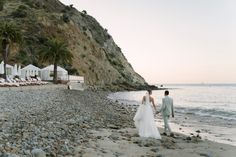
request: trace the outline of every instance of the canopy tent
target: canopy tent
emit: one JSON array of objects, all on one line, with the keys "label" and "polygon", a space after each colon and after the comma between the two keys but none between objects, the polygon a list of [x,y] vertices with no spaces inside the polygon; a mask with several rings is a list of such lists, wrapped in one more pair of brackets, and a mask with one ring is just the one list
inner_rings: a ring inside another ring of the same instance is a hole
[{"label": "canopy tent", "polygon": [[13,76],[17,76],[18,74],[17,64],[15,64],[13,68],[13,74],[12,72]]},{"label": "canopy tent", "polygon": [[40,76],[41,74],[41,69],[31,64],[25,67],[20,70],[18,68],[18,72],[19,70],[21,74],[20,76],[23,78],[25,78],[33,76]]},{"label": "canopy tent", "polygon": [[6,64],[6,74],[9,78],[13,78],[13,71],[14,67],[8,64]]},{"label": "canopy tent", "polygon": [[20,75],[21,77],[21,65],[19,65],[18,68],[17,72],[19,77]]},{"label": "canopy tent", "polygon": [[[14,67],[12,65],[6,64],[6,73],[7,77],[12,78],[14,77]],[[0,65],[0,74],[4,74],[4,62],[2,61]]]},{"label": "canopy tent", "polygon": [[[46,67],[42,69],[41,70],[41,76],[42,80],[53,80],[54,65],[50,65]],[[68,80],[68,71],[59,66],[57,66],[57,76],[58,78],[56,79],[61,80]]]},{"label": "canopy tent", "polygon": [[3,60],[0,65],[0,74],[4,74],[4,65]]}]

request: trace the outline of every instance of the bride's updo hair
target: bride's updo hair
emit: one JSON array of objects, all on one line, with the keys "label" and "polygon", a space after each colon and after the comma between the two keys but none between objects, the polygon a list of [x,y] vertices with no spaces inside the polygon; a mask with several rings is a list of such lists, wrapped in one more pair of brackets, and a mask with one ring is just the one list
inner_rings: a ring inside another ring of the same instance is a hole
[{"label": "bride's updo hair", "polygon": [[147,90],[147,91],[150,96],[152,94],[152,90],[150,89]]}]

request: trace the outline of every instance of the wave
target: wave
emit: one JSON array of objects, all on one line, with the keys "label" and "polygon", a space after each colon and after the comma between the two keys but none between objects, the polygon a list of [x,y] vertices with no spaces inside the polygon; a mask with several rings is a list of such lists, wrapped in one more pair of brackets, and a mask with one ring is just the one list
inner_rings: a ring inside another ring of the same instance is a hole
[{"label": "wave", "polygon": [[[196,107],[188,106],[184,107],[180,104],[179,103],[176,107],[175,105],[175,111],[180,113],[187,114],[191,114],[200,116],[209,117],[219,118],[225,120],[236,120],[236,113],[235,108],[228,107],[227,110],[216,108],[214,107],[219,107],[222,105],[218,105],[216,106],[212,104],[224,104],[224,106],[227,104],[231,105],[236,103],[232,101],[222,101],[216,100],[218,101],[212,100],[199,100],[185,100],[185,102],[196,104],[205,104],[201,106],[203,107]],[[116,100],[123,104],[125,104],[131,106],[136,106],[140,104],[140,102],[134,99],[130,99],[130,97],[126,98],[125,96],[119,96],[111,94],[111,95],[107,96],[111,99]],[[205,108],[211,106],[213,108]],[[157,105],[160,106],[160,104]]]},{"label": "wave", "polygon": [[208,109],[198,108],[176,107],[176,112],[187,114],[193,114],[201,116],[209,117],[213,117],[227,120],[236,120],[236,112],[234,111],[224,111],[217,109]]},{"label": "wave", "polygon": [[191,103],[195,103],[210,104],[236,104],[236,102],[234,101],[217,101],[203,100],[190,100],[186,99],[185,101]]}]

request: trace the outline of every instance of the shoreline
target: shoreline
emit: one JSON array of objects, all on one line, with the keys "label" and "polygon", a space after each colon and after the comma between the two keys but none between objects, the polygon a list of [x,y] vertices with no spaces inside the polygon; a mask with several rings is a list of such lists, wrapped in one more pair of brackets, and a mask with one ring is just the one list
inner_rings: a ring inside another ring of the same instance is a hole
[{"label": "shoreline", "polygon": [[206,140],[202,140],[196,136],[190,137],[177,133],[175,138],[163,136],[161,141],[150,138],[140,138],[137,133],[132,120],[133,114],[120,104],[113,101],[107,98],[108,92],[84,90],[84,91],[67,90],[65,86],[59,86],[55,85],[54,87],[31,90],[27,89],[20,90],[11,90],[1,91],[0,114],[0,124],[1,128],[0,135],[0,155],[4,155],[9,154],[17,156],[30,156],[35,148],[42,150],[48,156],[65,156],[69,157],[74,156],[79,156],[88,157],[95,156],[114,157],[118,156],[139,157],[143,156],[156,157],[167,157],[171,156],[180,157],[198,156],[220,157],[225,156],[234,157],[236,152],[236,147],[224,144],[217,143]]},{"label": "shoreline", "polygon": [[[218,109],[214,115],[214,109],[208,109],[204,110],[204,108],[193,108],[189,105],[190,109],[187,105],[180,106],[176,105],[175,110],[175,119],[171,118],[171,121],[176,128],[172,129],[179,133],[183,133],[189,136],[197,131],[200,131],[200,136],[201,134],[204,139],[208,139],[214,141],[231,145],[236,146],[236,129],[235,127],[236,123],[235,119],[230,120],[229,118],[233,118],[234,117],[226,117],[223,115],[221,115],[223,112],[218,113]],[[131,112],[135,112],[139,104],[139,99],[145,91],[139,92],[134,91],[132,92],[124,92],[112,93],[107,97],[114,101],[118,102],[122,104]],[[162,118],[160,114],[156,118],[158,122],[156,126],[163,126]],[[160,91],[155,93],[155,95],[160,102],[162,96]],[[177,97],[175,101],[179,104],[179,100],[184,98],[182,97]],[[157,109],[160,105],[158,102]],[[233,112],[228,114],[233,115]],[[229,113],[224,112],[225,115]],[[197,104],[196,106],[201,106]]]}]

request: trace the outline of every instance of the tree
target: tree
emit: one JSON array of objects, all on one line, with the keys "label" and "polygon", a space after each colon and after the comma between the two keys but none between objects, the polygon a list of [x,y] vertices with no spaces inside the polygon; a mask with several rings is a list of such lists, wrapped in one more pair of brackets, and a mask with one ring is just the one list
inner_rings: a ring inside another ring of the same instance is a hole
[{"label": "tree", "polygon": [[0,25],[0,39],[2,51],[2,56],[4,63],[4,77],[6,80],[6,68],[7,60],[9,56],[10,52],[10,46],[14,43],[21,43],[22,41],[22,36],[21,32],[17,26],[13,23],[9,22],[1,22]]},{"label": "tree", "polygon": [[45,47],[41,50],[40,55],[40,59],[41,57],[42,62],[48,62],[53,64],[54,65],[53,80],[54,83],[57,83],[57,67],[59,63],[62,63],[67,64],[71,62],[72,62],[73,57],[72,53],[68,50],[68,47],[66,43],[55,38],[50,38],[52,39],[48,39],[48,40],[46,43]]}]

